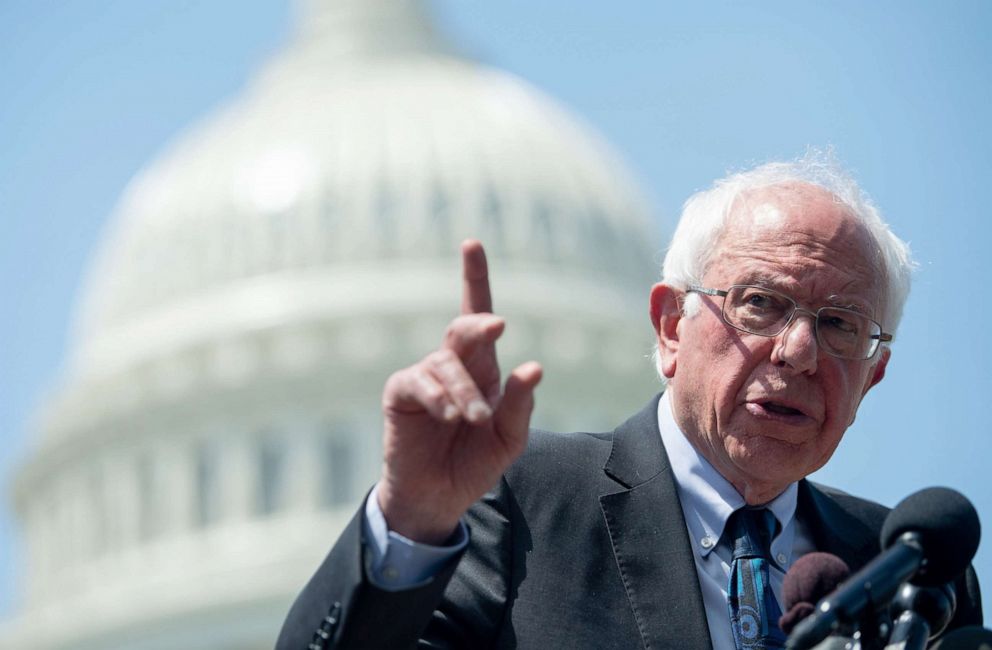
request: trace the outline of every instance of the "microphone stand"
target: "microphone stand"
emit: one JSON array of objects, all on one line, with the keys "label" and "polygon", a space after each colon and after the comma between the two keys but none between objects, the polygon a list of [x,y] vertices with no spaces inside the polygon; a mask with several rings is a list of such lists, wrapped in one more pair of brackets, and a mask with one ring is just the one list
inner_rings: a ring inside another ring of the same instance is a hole
[{"label": "microphone stand", "polygon": [[902,586],[893,602],[893,610],[900,613],[895,622],[885,650],[925,650],[928,640],[940,634],[952,619],[956,606],[956,598],[954,590],[949,584],[938,587],[923,588],[907,583]]},{"label": "microphone stand", "polygon": [[914,611],[906,610],[896,620],[886,650],[924,650],[929,636],[929,626],[925,619]]},{"label": "microphone stand", "polygon": [[858,629],[854,636],[858,643],[860,650],[882,650],[887,648],[886,641],[893,628],[891,615],[883,608],[878,610],[866,610],[862,615]]}]

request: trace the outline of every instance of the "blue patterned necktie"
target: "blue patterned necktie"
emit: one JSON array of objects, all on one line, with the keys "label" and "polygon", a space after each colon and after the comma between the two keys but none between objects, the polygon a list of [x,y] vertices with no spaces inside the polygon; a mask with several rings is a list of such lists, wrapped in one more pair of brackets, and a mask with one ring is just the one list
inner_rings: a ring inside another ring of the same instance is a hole
[{"label": "blue patterned necktie", "polygon": [[727,524],[728,535],[733,544],[733,556],[728,593],[728,601],[732,628],[737,650],[764,650],[784,647],[785,637],[777,624],[781,611],[772,590],[769,578],[770,548],[776,523],[773,513],[766,509],[743,508],[732,514]]}]

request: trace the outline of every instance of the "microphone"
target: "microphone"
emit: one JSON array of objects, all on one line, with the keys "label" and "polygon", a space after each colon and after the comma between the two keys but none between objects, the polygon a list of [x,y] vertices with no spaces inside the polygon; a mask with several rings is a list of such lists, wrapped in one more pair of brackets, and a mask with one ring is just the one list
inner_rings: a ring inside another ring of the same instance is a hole
[{"label": "microphone", "polygon": [[799,558],[784,576],[782,591],[785,612],[779,620],[779,628],[788,636],[797,624],[814,611],[814,604],[830,593],[850,575],[850,569],[844,561],[835,555],[823,552],[813,552]]},{"label": "microphone", "polygon": [[950,581],[965,570],[977,549],[980,536],[980,526],[977,513],[971,503],[961,494],[948,488],[927,488],[907,497],[890,512],[883,525],[880,542],[884,551],[817,605],[813,614],[798,623],[787,641],[787,648],[800,649],[811,648],[839,626],[856,624],[864,614],[875,611],[889,602],[903,582],[910,579],[919,586],[936,586]]},{"label": "microphone", "polygon": [[893,613],[899,614],[895,621],[885,650],[924,650],[928,640],[937,636],[945,629],[952,619],[956,608],[956,595],[952,583],[947,583],[939,587],[920,587],[910,584],[903,584],[893,602]]},{"label": "microphone", "polygon": [[[779,620],[779,626],[786,635],[790,634],[796,625],[814,611],[814,603],[829,594],[850,575],[850,569],[844,561],[833,554],[822,552],[814,552],[803,556],[796,561],[783,579],[783,602],[786,612]],[[816,645],[812,650],[856,650],[861,647],[852,637],[832,635]]]},{"label": "microphone", "polygon": [[957,578],[968,567],[978,548],[980,539],[980,522],[975,508],[965,496],[951,488],[931,487],[920,491],[906,498],[891,511],[883,524],[881,535],[881,548],[888,548],[900,538],[908,534],[918,535],[924,558],[912,578],[912,584],[925,587],[938,587]]}]

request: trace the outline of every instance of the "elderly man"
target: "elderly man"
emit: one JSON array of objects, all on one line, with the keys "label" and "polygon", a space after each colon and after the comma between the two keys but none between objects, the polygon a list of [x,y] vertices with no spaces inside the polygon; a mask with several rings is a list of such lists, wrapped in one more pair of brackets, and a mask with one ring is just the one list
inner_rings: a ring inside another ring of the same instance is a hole
[{"label": "elderly man", "polygon": [[[494,346],[505,325],[492,311],[485,257],[478,241],[463,244],[464,288],[462,314],[450,324],[439,350],[389,378],[383,393],[385,458],[383,477],[292,608],[278,647],[405,647],[420,642],[431,647],[780,648],[783,638],[776,625],[783,574],[799,556],[815,550],[830,551],[857,569],[876,555],[885,508],[804,480],[828,461],[869,390],[883,378],[909,284],[910,256],[854,183],[828,163],[809,158],[796,163],[773,163],[723,180],[688,200],[664,264],[664,280],[650,291],[649,312],[657,337],[657,366],[669,384],[663,394],[611,433],[556,435],[527,429],[541,367],[532,361],[513,370],[501,387]],[[977,585],[971,572],[959,582],[955,626],[981,622]]]}]

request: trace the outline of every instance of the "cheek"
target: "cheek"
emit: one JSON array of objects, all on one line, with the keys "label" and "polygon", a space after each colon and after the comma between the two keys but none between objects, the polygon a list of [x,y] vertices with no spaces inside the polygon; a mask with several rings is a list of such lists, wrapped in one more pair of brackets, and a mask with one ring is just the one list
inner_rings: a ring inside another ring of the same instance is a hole
[{"label": "cheek", "polygon": [[866,372],[849,371],[837,373],[828,384],[828,389],[826,393],[827,404],[831,405],[828,411],[830,418],[829,425],[845,428],[851,424],[860,404],[863,393],[862,387],[867,379]]},{"label": "cheek", "polygon": [[763,361],[769,359],[772,339],[759,337],[744,337],[711,314],[701,313],[694,317],[680,321],[679,328],[682,344],[679,350],[676,380],[686,393],[702,396],[708,408],[723,416],[727,416],[740,397],[743,390]]},{"label": "cheek", "polygon": [[773,339],[754,337],[749,342],[739,337],[733,336],[717,350],[709,369],[717,386],[728,400],[739,398],[747,385],[756,381],[763,373],[765,363],[770,361],[770,347],[768,343]]},{"label": "cheek", "polygon": [[714,415],[723,431],[729,431],[734,428],[731,423],[743,406],[748,388],[757,382],[761,366],[749,358],[743,358],[738,350],[730,350],[723,358],[716,359],[706,368],[707,376],[706,393]]}]

